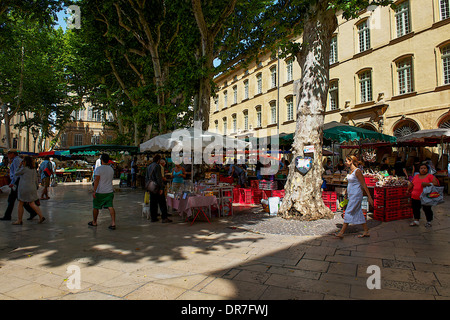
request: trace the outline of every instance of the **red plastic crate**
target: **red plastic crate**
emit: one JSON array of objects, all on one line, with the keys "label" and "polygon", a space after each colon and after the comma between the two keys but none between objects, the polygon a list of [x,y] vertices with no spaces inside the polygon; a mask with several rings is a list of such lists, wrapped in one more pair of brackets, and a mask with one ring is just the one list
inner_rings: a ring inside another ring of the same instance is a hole
[{"label": "red plastic crate", "polygon": [[259,191],[259,180],[251,180],[250,183],[251,188],[254,189],[258,189]]},{"label": "red plastic crate", "polygon": [[365,177],[364,179],[367,186],[375,186],[378,181],[376,178],[370,177]]},{"label": "red plastic crate", "polygon": [[234,179],[235,178],[231,177],[220,176],[219,178],[219,182],[227,183],[232,184],[234,183]]},{"label": "red plastic crate", "polygon": [[283,198],[285,195],[285,190],[272,190],[272,197],[278,197]]},{"label": "red plastic crate", "polygon": [[403,219],[405,218],[405,210],[400,208],[393,209],[389,208],[385,209],[375,209],[374,212],[374,217],[373,215],[374,220],[382,221],[386,222]]},{"label": "red plastic crate", "polygon": [[406,193],[407,189],[407,187],[376,187],[374,191],[374,198],[381,199],[391,199],[406,198],[408,197]]},{"label": "red plastic crate", "polygon": [[233,203],[240,203],[240,188],[234,188],[233,191]]},{"label": "red plastic crate", "polygon": [[336,201],[337,199],[337,193],[333,191],[326,191],[322,192],[322,199],[325,201]]},{"label": "red plastic crate", "polygon": [[252,196],[262,197],[263,195],[263,190],[256,189],[252,188],[251,191],[252,189]]},{"label": "red plastic crate", "polygon": [[261,204],[262,196],[261,197],[257,196],[252,196],[252,204]]},{"label": "red plastic crate", "polygon": [[337,206],[336,201],[324,201],[324,203],[332,212],[336,212],[337,210]]},{"label": "red plastic crate", "polygon": [[263,192],[263,199],[269,199],[267,198],[272,197],[272,190],[262,190]]},{"label": "red plastic crate", "polygon": [[243,204],[252,204],[252,189],[248,189],[242,188],[240,190],[240,203]]}]

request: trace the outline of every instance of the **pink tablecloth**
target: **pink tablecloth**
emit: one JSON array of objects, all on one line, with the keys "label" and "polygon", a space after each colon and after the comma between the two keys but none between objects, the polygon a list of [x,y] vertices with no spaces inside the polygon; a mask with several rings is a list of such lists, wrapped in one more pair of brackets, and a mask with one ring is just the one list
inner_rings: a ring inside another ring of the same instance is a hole
[{"label": "pink tablecloth", "polygon": [[178,211],[181,215],[185,214],[189,217],[192,216],[192,208],[207,207],[214,205],[217,205],[217,198],[214,196],[192,196],[185,199],[180,199],[178,200],[167,196],[167,205]]}]

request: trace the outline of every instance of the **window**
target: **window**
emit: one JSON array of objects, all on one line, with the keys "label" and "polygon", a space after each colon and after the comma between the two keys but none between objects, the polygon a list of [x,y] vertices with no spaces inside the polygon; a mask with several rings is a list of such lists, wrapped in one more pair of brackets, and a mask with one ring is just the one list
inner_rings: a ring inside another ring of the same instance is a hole
[{"label": "window", "polygon": [[60,147],[64,147],[63,148],[67,147],[67,135],[68,134],[64,133],[62,135],[61,133],[60,140]]},{"label": "window", "polygon": [[293,59],[289,59],[286,63],[287,65],[286,67],[287,77],[286,81],[288,82],[293,80]]},{"label": "window", "polygon": [[401,3],[400,3],[396,9],[395,12],[395,19],[396,23],[397,37],[400,37],[405,35],[409,33],[410,31],[410,22],[409,5],[409,1],[405,1]]},{"label": "window", "polygon": [[250,81],[246,80],[244,82],[244,99],[248,99],[249,97],[249,82]]},{"label": "window", "polygon": [[98,135],[93,135],[91,139],[91,141],[92,145],[96,145],[100,144],[100,136]]},{"label": "window", "polygon": [[443,71],[443,83],[446,84],[450,84],[450,44],[442,48],[441,54]]},{"label": "window", "polygon": [[275,88],[277,85],[277,72],[276,67],[272,67],[270,70],[271,78],[271,88]]},{"label": "window", "polygon": [[256,76],[257,80],[257,94],[258,94],[262,93],[262,74],[260,73]]},{"label": "window", "polygon": [[74,144],[75,146],[79,146],[83,145],[83,135],[81,134],[75,134],[74,137]]},{"label": "window", "polygon": [[224,91],[224,108],[227,108],[228,100],[228,96],[227,91]]},{"label": "window", "polygon": [[442,20],[449,18],[450,18],[450,0],[440,0],[439,4],[440,18]]},{"label": "window", "polygon": [[226,135],[227,133],[227,118],[225,118],[227,117],[223,118],[223,134]]},{"label": "window", "polygon": [[277,123],[277,117],[276,106],[276,102],[272,102],[270,103],[271,119],[271,124],[273,124]]},{"label": "window", "polygon": [[233,103],[236,104],[237,104],[237,86],[234,86],[233,89]]},{"label": "window", "polygon": [[359,74],[360,95],[360,103],[364,103],[367,102],[372,101],[372,86],[371,71],[369,70],[370,71],[366,71]]},{"label": "window", "polygon": [[214,124],[215,122],[215,132],[218,133],[219,133],[219,129],[218,120],[215,120]]},{"label": "window", "polygon": [[335,110],[339,109],[338,92],[338,81],[333,81],[330,83],[329,90],[329,100],[330,110]]},{"label": "window", "polygon": [[369,49],[370,49],[370,31],[368,23],[368,19],[358,24],[358,34],[359,52],[363,52]]},{"label": "window", "polygon": [[262,127],[262,113],[260,105],[259,107],[256,107],[257,117],[257,127]]},{"label": "window", "polygon": [[400,94],[404,94],[408,93],[413,92],[412,69],[412,58],[408,57],[397,62],[397,67],[398,89],[398,93]]},{"label": "window", "polygon": [[248,111],[245,111],[243,112],[244,116],[244,130],[248,130]]},{"label": "window", "polygon": [[214,96],[215,110],[218,111],[219,111],[219,100],[217,95],[215,98]]},{"label": "window", "polygon": [[293,97],[290,97],[286,98],[287,116],[287,121],[293,120],[294,116],[293,115]]},{"label": "window", "polygon": [[235,113],[233,116],[232,114],[232,121],[233,131],[231,132],[236,133],[237,131],[237,117]]},{"label": "window", "polygon": [[338,62],[338,58],[337,43],[337,36],[334,36],[331,41],[330,59],[329,64],[330,62],[330,65],[335,63]]}]

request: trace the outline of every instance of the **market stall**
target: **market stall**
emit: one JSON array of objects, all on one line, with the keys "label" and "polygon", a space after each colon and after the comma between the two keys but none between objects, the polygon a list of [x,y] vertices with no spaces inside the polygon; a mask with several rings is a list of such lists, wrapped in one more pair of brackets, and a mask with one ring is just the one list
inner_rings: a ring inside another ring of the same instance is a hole
[{"label": "market stall", "polygon": [[436,171],[434,174],[439,181],[441,186],[444,186],[448,194],[450,194],[450,168],[449,164],[450,148],[450,129],[446,128],[439,128],[437,129],[430,129],[417,131],[408,135],[406,135],[398,139],[397,145],[402,146],[411,146],[432,147],[439,146],[439,158],[434,164],[431,158],[430,160]]},{"label": "market stall", "polygon": [[[330,123],[324,131],[324,138],[333,144],[337,144],[342,150],[346,149],[351,153],[357,153],[363,172],[365,181],[371,195],[374,200],[374,208],[373,206],[374,219],[385,221],[390,221],[399,218],[411,217],[412,212],[408,206],[409,200],[406,195],[406,187],[408,183],[408,179],[401,177],[393,176],[393,171],[387,169],[391,167],[386,163],[388,159],[385,155],[386,153],[390,155],[392,147],[396,142],[398,138],[377,132],[361,128],[338,123]],[[345,167],[340,168],[333,166],[331,170],[324,170],[323,178],[325,190],[323,193],[323,198],[326,205],[335,212],[340,207],[340,204],[345,202],[347,183],[347,171]],[[370,209],[366,197],[363,202],[363,212],[366,214]],[[397,199],[403,201],[394,204],[391,198],[394,194]],[[396,158],[391,156],[389,159],[394,166]],[[380,156],[383,156],[380,162]],[[345,206],[341,207],[345,210]]]},{"label": "market stall", "polygon": [[106,144],[100,144],[98,145],[87,145],[70,147],[69,151],[72,156],[77,155],[85,155],[85,159],[87,163],[84,168],[77,168],[76,172],[72,175],[72,179],[88,179],[88,177],[92,178],[94,166],[101,153],[107,153],[111,155],[111,165],[115,171],[114,178],[120,178],[123,172],[129,172],[128,166],[129,158],[126,163],[123,157],[131,157],[137,155],[139,152],[139,147],[122,145]]},{"label": "market stall", "polygon": [[[222,157],[228,155],[222,148],[231,146],[233,150],[243,150],[249,146],[249,143],[241,140],[228,137],[218,134],[193,128],[179,130],[155,137],[147,141],[140,145],[140,151],[150,153],[172,153],[174,150],[183,162],[184,168],[186,173],[190,173],[189,178],[185,179],[182,183],[172,183],[171,178],[167,179],[168,184],[167,203],[173,209],[177,209],[181,214],[186,212],[183,205],[203,203],[210,203],[211,210],[219,215],[225,215],[232,214],[233,194],[233,187],[235,180],[228,177],[226,166],[216,163],[210,165],[206,164],[203,158],[205,149],[210,148],[212,143],[217,143],[220,147],[211,149],[220,152],[220,154],[214,154],[215,158]],[[192,159],[196,159],[195,151],[202,152],[202,156],[203,164],[194,166]],[[192,196],[193,200],[189,200]]]}]

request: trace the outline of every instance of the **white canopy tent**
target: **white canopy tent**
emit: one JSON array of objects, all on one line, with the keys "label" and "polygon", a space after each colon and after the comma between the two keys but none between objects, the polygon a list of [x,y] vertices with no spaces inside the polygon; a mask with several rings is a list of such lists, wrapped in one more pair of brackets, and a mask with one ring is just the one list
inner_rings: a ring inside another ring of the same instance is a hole
[{"label": "white canopy tent", "polygon": [[171,151],[176,148],[180,150],[185,149],[195,150],[196,147],[200,147],[202,150],[214,143],[222,143],[224,148],[233,147],[239,150],[242,150],[250,146],[250,143],[243,140],[228,137],[220,134],[202,130],[197,128],[189,128],[187,129],[181,129],[165,134],[157,136],[145,142],[140,145],[140,152],[164,152]]},{"label": "white canopy tent", "polygon": [[404,136],[397,139],[397,142],[401,144],[405,144],[413,142],[434,143],[441,144],[440,155],[442,168],[444,165],[444,143],[450,143],[450,128],[439,128],[437,129],[428,129],[417,131],[413,133]]},{"label": "white canopy tent", "polygon": [[[242,140],[228,137],[220,134],[207,131],[203,131],[199,128],[180,129],[166,134],[157,136],[141,144],[140,145],[140,152],[170,152],[174,151],[178,155],[180,151],[185,151],[190,154],[194,151],[194,154],[201,153],[205,151],[213,152],[218,150],[223,151],[223,149],[232,150],[234,155],[234,150],[243,150],[251,145],[250,143]],[[193,167],[196,157],[192,157],[191,162],[191,179],[193,182]],[[187,156],[184,153],[183,156]]]}]

